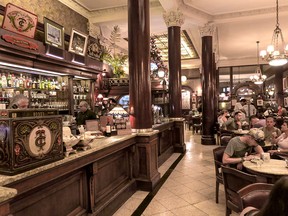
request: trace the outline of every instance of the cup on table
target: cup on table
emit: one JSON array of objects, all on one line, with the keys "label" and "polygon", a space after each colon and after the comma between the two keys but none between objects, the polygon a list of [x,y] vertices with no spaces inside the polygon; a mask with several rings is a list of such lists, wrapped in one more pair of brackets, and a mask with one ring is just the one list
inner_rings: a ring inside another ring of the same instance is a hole
[{"label": "cup on table", "polygon": [[261,154],[261,159],[265,162],[269,162],[270,160],[270,153],[266,152],[265,152]]}]

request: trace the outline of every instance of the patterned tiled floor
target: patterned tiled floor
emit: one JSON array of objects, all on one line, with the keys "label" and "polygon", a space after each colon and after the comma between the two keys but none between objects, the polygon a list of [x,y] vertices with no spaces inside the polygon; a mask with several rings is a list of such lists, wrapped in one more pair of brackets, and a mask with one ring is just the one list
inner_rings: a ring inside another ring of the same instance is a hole
[{"label": "patterned tiled floor", "polygon": [[[214,165],[212,151],[216,146],[212,145],[201,145],[201,135],[192,135],[192,131],[185,131],[185,140],[187,152],[157,193],[153,198],[141,216],[172,216],[176,215],[183,216],[225,216],[225,198],[223,185],[220,186],[219,204],[215,204],[215,178]],[[123,205],[113,216],[130,216],[148,194],[148,192],[138,191],[127,201]],[[171,165],[180,155],[175,153],[158,169],[162,177]],[[235,216],[239,214],[233,213],[232,216]]]}]

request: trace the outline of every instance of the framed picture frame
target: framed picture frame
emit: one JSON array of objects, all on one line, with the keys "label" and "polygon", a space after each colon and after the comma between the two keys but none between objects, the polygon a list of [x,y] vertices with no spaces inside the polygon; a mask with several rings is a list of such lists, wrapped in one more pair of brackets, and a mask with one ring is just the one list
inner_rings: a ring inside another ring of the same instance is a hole
[{"label": "framed picture frame", "polygon": [[257,106],[263,106],[263,99],[257,99]]},{"label": "framed picture frame", "polygon": [[4,19],[2,24],[2,28],[9,31],[25,36],[30,38],[34,38],[35,33],[38,20],[38,19],[37,15],[30,12],[13,4],[9,3],[6,6]]},{"label": "framed picture frame", "polygon": [[64,27],[45,17],[44,18],[44,25],[45,39],[45,43],[56,47],[59,48],[64,49]]},{"label": "framed picture frame", "polygon": [[70,38],[69,47],[68,51],[79,55],[85,56],[86,52],[87,45],[88,39],[88,35],[85,34],[75,29],[72,29]]},{"label": "framed picture frame", "polygon": [[288,97],[285,97],[284,100],[284,107],[288,107]]},{"label": "framed picture frame", "polygon": [[100,40],[99,38],[95,38],[90,36],[88,37],[87,54],[88,56],[94,59],[100,60],[103,50],[103,45],[101,45]]}]

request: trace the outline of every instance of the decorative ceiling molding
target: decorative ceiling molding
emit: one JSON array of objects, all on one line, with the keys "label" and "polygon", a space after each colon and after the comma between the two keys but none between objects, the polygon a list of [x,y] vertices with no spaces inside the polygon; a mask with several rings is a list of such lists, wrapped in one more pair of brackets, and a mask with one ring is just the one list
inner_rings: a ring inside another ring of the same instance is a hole
[{"label": "decorative ceiling molding", "polygon": [[80,5],[74,1],[72,0],[58,0],[58,1],[67,6],[73,10],[80,14],[88,19],[89,19],[90,15],[89,11],[88,10],[84,8]]}]

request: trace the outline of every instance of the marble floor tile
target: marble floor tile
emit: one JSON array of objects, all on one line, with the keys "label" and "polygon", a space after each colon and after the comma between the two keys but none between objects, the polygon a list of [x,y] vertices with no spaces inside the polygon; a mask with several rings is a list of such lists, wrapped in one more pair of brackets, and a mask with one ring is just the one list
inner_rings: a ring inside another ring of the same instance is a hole
[{"label": "marble floor tile", "polygon": [[[219,203],[216,205],[215,198],[215,186],[216,184],[214,162],[212,150],[218,146],[212,145],[201,145],[201,135],[192,135],[191,131],[186,130],[185,135],[186,153],[169,176],[162,186],[154,196],[144,211],[140,216],[173,216],[177,215],[182,216],[225,216],[225,198],[224,187],[220,183],[219,196]],[[131,216],[133,213],[148,194],[150,192],[140,191],[136,191],[130,199],[126,201],[118,211],[113,216]],[[175,153],[158,168],[162,178],[173,163],[177,160],[180,155],[179,153]],[[233,212],[230,216],[237,216],[237,213]]]}]

